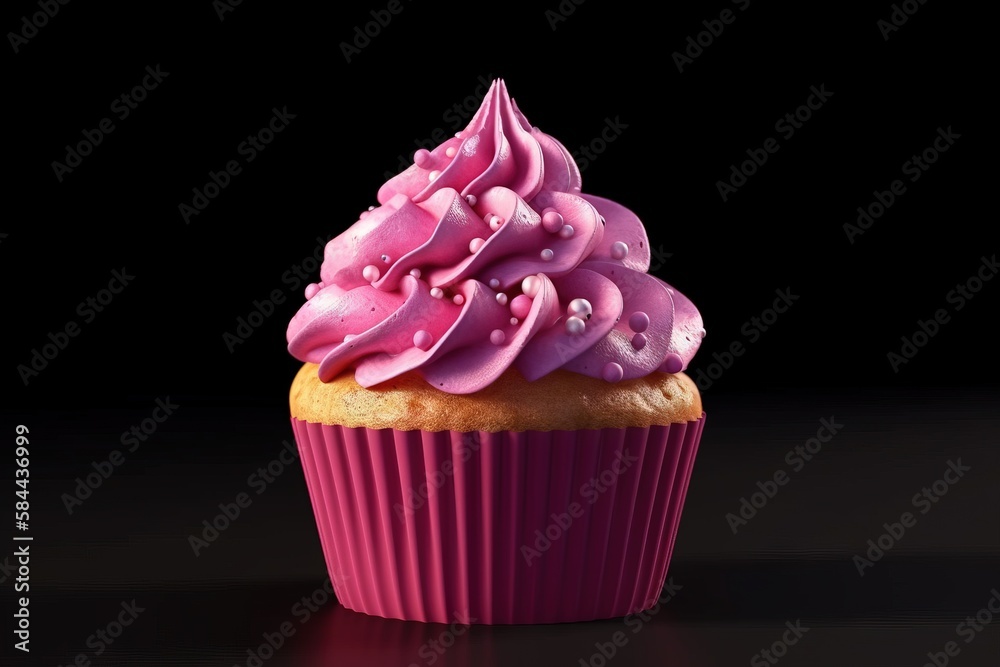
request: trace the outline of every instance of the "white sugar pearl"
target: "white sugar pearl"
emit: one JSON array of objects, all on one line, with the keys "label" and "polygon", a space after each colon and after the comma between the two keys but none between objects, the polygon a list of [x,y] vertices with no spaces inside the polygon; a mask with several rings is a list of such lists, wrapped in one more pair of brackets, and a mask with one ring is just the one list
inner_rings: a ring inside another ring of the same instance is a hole
[{"label": "white sugar pearl", "polygon": [[571,301],[567,309],[567,314],[570,316],[575,316],[584,319],[589,319],[593,312],[592,306],[588,300],[581,298],[576,298]]},{"label": "white sugar pearl", "polygon": [[586,327],[586,323],[578,317],[573,316],[567,319],[565,325],[567,333],[571,335],[579,335],[585,332]]},{"label": "white sugar pearl", "polygon": [[536,275],[532,275],[524,278],[521,284],[522,292],[530,298],[534,298],[542,287],[541,279]]}]

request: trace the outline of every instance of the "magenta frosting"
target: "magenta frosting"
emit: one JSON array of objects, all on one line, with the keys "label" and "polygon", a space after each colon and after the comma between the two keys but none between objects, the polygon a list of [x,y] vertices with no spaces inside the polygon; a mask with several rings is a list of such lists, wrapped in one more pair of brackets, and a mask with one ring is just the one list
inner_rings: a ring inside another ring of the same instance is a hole
[{"label": "magenta frosting", "polygon": [[512,365],[529,381],[560,368],[611,382],[662,372],[681,372],[695,354],[705,333],[700,313],[687,297],[648,272],[651,255],[645,229],[636,214],[616,202],[581,192],[581,174],[571,155],[560,142],[531,125],[509,96],[504,82],[496,79],[467,128],[431,151],[417,151],[414,164],[379,188],[378,205],[362,213],[358,221],[327,244],[319,283],[306,287],[306,301],[287,327],[288,351],[299,360],[317,363],[324,382],[351,368],[359,385],[371,387],[413,370],[442,391],[459,394],[472,393],[490,384]]}]

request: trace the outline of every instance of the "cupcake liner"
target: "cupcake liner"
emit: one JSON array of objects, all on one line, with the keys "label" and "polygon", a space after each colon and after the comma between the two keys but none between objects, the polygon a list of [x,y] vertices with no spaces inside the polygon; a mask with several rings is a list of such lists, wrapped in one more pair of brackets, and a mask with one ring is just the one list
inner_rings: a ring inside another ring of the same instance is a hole
[{"label": "cupcake liner", "polygon": [[381,617],[441,623],[519,624],[569,622],[624,616],[654,606],[663,587],[704,422],[704,413],[699,420],[665,426],[569,431],[480,432],[376,430],[317,424],[291,418],[327,565],[337,598],[346,608]]}]

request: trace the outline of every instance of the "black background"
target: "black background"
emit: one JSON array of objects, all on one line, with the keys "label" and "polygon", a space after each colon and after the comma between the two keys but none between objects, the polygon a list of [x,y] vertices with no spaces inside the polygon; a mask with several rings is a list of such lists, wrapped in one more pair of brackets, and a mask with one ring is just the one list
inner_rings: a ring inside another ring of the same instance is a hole
[{"label": "black background", "polygon": [[[299,364],[285,352],[285,325],[304,298],[282,276],[374,202],[377,189],[423,139],[463,128],[448,110],[483,91],[481,81],[500,76],[529,120],[576,152],[615,118],[626,128],[583,171],[583,190],[625,203],[645,222],[652,247],[669,256],[653,271],[695,301],[709,333],[689,372],[696,375],[738,340],[747,348],[703,393],[709,421],[673,569],[701,585],[618,664],[680,664],[714,664],[741,664],[803,611],[827,619],[884,619],[887,635],[830,635],[811,665],[848,644],[885,648],[851,664],[916,664],[998,585],[996,329],[997,283],[990,282],[959,311],[945,297],[996,252],[995,215],[989,205],[995,176],[986,50],[978,11],[930,1],[885,39],[877,24],[893,12],[892,4],[770,3],[697,2],[659,7],[590,0],[553,25],[554,0],[524,11],[493,2],[457,8],[402,0],[402,10],[347,63],[342,48],[386,3],[327,6],[247,0],[221,18],[212,3],[68,3],[15,52],[7,42],[7,187],[0,255],[5,304],[4,426],[27,422],[34,433],[32,501],[37,523],[38,643],[60,661],[71,661],[90,632],[138,589],[157,597],[156,620],[126,635],[104,661],[231,664],[325,576],[301,472],[296,469],[208,554],[194,559],[184,539],[215,506],[244,488],[246,474],[276,456],[287,429],[287,388]],[[927,520],[881,584],[858,578],[849,559],[955,456],[981,453],[975,490]],[[829,414],[853,416],[842,454],[749,535],[732,536],[722,518]],[[293,655],[330,656],[331,664],[408,665],[429,631],[362,618],[330,605],[320,628],[270,663],[307,664]],[[443,661],[534,660],[574,665],[615,628],[598,625],[479,635]],[[60,496],[119,444],[119,435],[166,396],[183,406],[78,512],[68,516]],[[842,227],[897,178],[907,190],[853,245]],[[770,136],[781,148],[725,202],[715,185]],[[244,170],[188,224],[177,208],[234,158]],[[896,373],[886,357],[941,307],[952,319]],[[25,384],[18,369],[71,320],[81,323],[81,334]],[[76,307],[124,267],[135,279],[91,323],[83,323]],[[107,116],[116,128],[61,181],[51,166]],[[725,8],[736,17],[681,73],[671,57]],[[285,299],[252,335],[230,352],[222,337],[276,289]],[[252,163],[238,155],[238,146],[284,107],[296,117]],[[960,138],[914,183],[901,168],[949,126]],[[110,106],[157,65],[170,75],[123,121]],[[741,328],[787,288],[800,299],[752,344]],[[775,131],[775,122],[807,101],[811,85],[833,94],[790,139]],[[998,646],[995,626],[956,663],[986,665]],[[38,6],[21,0],[4,6],[3,32],[17,31]],[[739,643],[739,631],[757,626],[761,637]],[[907,593],[930,580],[938,583],[926,596]],[[394,642],[409,647],[397,655],[378,652]],[[914,617],[941,631],[937,642]]]}]

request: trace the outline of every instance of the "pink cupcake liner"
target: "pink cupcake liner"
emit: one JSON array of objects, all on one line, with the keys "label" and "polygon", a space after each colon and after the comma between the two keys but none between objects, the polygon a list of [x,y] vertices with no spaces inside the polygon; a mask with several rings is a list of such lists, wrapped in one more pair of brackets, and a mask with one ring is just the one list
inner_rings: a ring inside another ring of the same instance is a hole
[{"label": "pink cupcake liner", "polygon": [[699,420],[667,426],[571,431],[480,432],[371,430],[318,424],[291,418],[327,565],[337,598],[346,608],[380,617],[440,623],[521,624],[571,622],[624,616],[655,606],[663,587],[704,422],[704,413]]}]

